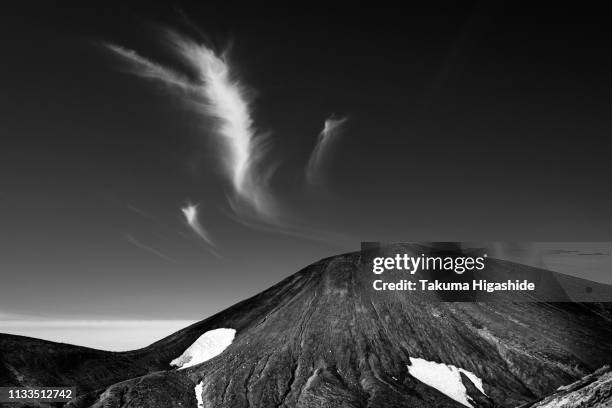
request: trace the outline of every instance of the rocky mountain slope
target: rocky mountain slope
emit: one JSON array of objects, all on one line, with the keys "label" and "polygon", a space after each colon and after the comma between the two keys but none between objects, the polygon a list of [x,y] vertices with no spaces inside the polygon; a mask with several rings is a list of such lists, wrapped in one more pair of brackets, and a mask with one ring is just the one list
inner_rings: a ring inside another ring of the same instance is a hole
[{"label": "rocky mountain slope", "polygon": [[[584,303],[523,301],[513,298],[474,302],[445,302],[437,292],[379,291],[372,290],[373,274],[365,265],[364,253],[358,252],[324,259],[304,269],[258,295],[140,350],[122,353],[111,353],[14,336],[0,335],[0,385],[77,385],[80,397],[70,403],[69,407],[179,407],[372,407],[513,407],[545,398],[562,385],[571,383],[612,361],[612,305],[603,303]],[[234,341],[219,355],[201,364],[178,370],[172,368],[169,363],[178,357],[204,333],[219,328],[235,329]],[[521,265],[490,259],[483,278],[529,276],[553,284],[555,274]],[[441,385],[429,380],[443,374],[452,379]],[[401,279],[406,275],[396,271],[386,273],[386,279]],[[424,362],[425,375],[415,372],[414,361]],[[402,250],[418,253],[420,248],[408,246]],[[597,291],[610,289],[599,284]]]},{"label": "rocky mountain slope", "polygon": [[519,408],[605,408],[612,407],[612,370],[609,366],[605,366],[593,373],[569,385],[560,387],[551,395],[533,404],[527,404]]}]

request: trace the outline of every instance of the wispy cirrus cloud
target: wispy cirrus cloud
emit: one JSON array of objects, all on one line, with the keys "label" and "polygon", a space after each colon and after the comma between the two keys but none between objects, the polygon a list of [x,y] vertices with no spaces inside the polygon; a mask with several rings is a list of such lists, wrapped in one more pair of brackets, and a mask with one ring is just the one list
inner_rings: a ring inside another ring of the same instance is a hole
[{"label": "wispy cirrus cloud", "polygon": [[102,43],[105,47],[131,64],[131,72],[142,77],[160,81],[167,84],[188,90],[193,90],[192,86],[187,78],[182,75],[149,60],[141,56],[133,50],[117,45],[109,43]]},{"label": "wispy cirrus cloud", "polygon": [[348,119],[347,117],[335,117],[333,116],[324,121],[324,126],[318,137],[317,142],[310,156],[306,169],[306,179],[309,184],[319,184],[323,182],[324,178],[324,174],[331,154],[331,150],[335,141],[341,133],[344,125]]},{"label": "wispy cirrus cloud", "polygon": [[187,223],[194,232],[202,239],[211,246],[215,246],[215,245],[208,233],[203,227],[200,223],[198,217],[198,205],[188,203],[186,206],[181,208],[181,212],[182,211]]},{"label": "wispy cirrus cloud", "polygon": [[[266,148],[270,143],[269,134],[257,131],[252,114],[252,94],[236,73],[225,52],[217,52],[207,45],[172,31],[166,31],[165,44],[176,59],[176,66],[181,68],[170,68],[149,59],[126,47],[105,43],[105,47],[130,65],[130,72],[138,76],[166,84],[200,116],[213,124],[212,133],[221,148],[216,152],[226,181],[231,187],[227,195],[228,205],[237,220],[247,225],[273,229],[294,235],[302,235],[300,228],[289,215],[289,211],[272,191],[270,183],[279,162],[271,158]],[[341,127],[348,119],[331,117],[325,123],[307,167],[307,180],[313,183],[321,177],[324,170],[319,168],[325,165],[333,139],[337,137]],[[190,227],[209,245],[214,246],[209,234],[198,221],[198,206],[188,205],[181,209]],[[310,231],[305,235],[314,235]]]},{"label": "wispy cirrus cloud", "polygon": [[209,119],[213,119],[215,135],[224,147],[217,152],[225,174],[232,188],[232,192],[229,198],[233,209],[246,215],[259,217],[272,224],[279,215],[279,208],[269,191],[267,183],[271,173],[269,168],[262,160],[265,154],[264,147],[267,137],[255,130],[251,113],[251,101],[246,87],[236,78],[225,55],[216,53],[211,48],[170,31],[167,35],[171,50],[195,75],[183,74],[152,61],[125,47],[113,44],[105,43],[105,47],[131,65],[130,72],[141,77],[161,82],[181,91],[180,96],[199,114]]},{"label": "wispy cirrus cloud", "polygon": [[169,262],[175,263],[179,263],[178,261],[158,250],[148,245],[143,243],[135,238],[131,235],[125,234],[126,241],[138,248],[139,248],[147,252],[156,256]]}]

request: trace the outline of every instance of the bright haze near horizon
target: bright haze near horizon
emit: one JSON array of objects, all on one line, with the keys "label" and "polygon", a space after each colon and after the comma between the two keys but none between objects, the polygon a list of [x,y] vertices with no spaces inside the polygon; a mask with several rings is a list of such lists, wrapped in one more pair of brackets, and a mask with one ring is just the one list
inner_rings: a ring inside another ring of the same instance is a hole
[{"label": "bright haze near horizon", "polygon": [[[294,9],[211,5],[200,3],[147,7],[104,5],[58,9],[13,9],[4,13],[1,74],[2,142],[0,154],[0,331],[117,350],[143,346],[185,325],[207,317],[270,286],[320,258],[358,249],[360,241],[612,241],[612,185],[610,100],[612,73],[605,19],[588,9],[520,9],[511,4],[484,7],[468,4],[423,8],[335,9],[331,6]],[[576,263],[570,260],[571,244],[545,246],[561,257],[549,262],[569,274]],[[610,284],[612,278],[598,269],[577,276]],[[609,264],[609,246],[597,243],[598,262]]]}]

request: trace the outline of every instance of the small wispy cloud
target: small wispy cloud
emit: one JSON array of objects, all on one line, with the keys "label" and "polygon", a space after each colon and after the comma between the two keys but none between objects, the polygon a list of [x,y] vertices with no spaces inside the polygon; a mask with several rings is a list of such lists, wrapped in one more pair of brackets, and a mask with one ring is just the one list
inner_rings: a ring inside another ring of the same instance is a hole
[{"label": "small wispy cloud", "polygon": [[139,241],[130,234],[124,234],[126,241],[138,248],[156,256],[169,262],[176,263],[178,264],[179,262],[171,257],[156,249]]},{"label": "small wispy cloud", "polygon": [[337,118],[333,116],[324,121],[324,126],[318,137],[317,142],[312,152],[306,167],[306,179],[309,184],[315,185],[323,182],[331,151],[334,142],[340,134],[344,125],[349,118],[343,117]]},{"label": "small wispy cloud", "polygon": [[141,216],[146,218],[155,219],[156,217],[149,212],[137,207],[130,204],[127,204],[126,206],[128,210],[129,210]]},{"label": "small wispy cloud", "polygon": [[210,246],[214,247],[215,245],[210,236],[200,223],[198,219],[198,205],[188,203],[186,206],[181,208],[181,212],[182,211],[187,223],[194,232]]},{"label": "small wispy cloud", "polygon": [[117,45],[109,43],[102,43],[106,48],[124,59],[131,64],[131,68],[130,72],[143,77],[155,80],[187,90],[192,90],[192,86],[189,82],[187,78],[171,70],[149,60],[141,56],[133,50]]}]

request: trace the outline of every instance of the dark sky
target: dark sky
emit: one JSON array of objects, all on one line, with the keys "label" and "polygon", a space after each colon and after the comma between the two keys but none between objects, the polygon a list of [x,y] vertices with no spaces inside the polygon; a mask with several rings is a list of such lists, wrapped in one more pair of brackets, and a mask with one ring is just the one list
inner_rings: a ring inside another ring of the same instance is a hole
[{"label": "dark sky", "polygon": [[[183,3],[155,7],[117,6],[105,2],[99,6],[57,9],[30,7],[3,12],[0,108],[2,113],[0,159],[0,312],[66,317],[85,316],[200,319],[265,288],[321,257],[358,248],[361,240],[612,241],[612,201],[611,120],[612,68],[607,18],[601,11],[582,8],[521,8],[511,2],[489,7],[468,4],[427,8],[334,8],[323,6],[267,9],[207,2]],[[215,49],[229,48],[233,69],[254,92],[253,115],[259,129],[271,131],[271,154],[279,163],[272,189],[286,202],[297,222],[326,232],[323,239],[312,240],[248,227],[231,215],[212,147],[195,115],[160,85],[128,74],[100,43],[112,42],[164,60],[158,26],[197,31]],[[312,192],[302,186],[303,172],[324,120],[332,114],[348,117],[346,129],[334,149],[325,191]],[[214,256],[184,222],[180,209],[187,200],[200,204],[201,221],[215,238],[220,256]]]}]

